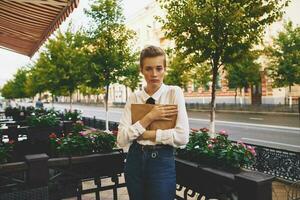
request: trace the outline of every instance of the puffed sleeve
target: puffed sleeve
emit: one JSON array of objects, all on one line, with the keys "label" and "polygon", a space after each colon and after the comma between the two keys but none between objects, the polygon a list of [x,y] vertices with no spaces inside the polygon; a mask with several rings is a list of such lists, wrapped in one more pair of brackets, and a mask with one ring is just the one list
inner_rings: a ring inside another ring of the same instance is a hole
[{"label": "puffed sleeve", "polygon": [[131,105],[132,103],[136,103],[136,94],[133,93],[129,98],[125,106],[124,111],[119,123],[118,130],[117,143],[119,147],[125,147],[130,144],[131,144],[133,140],[134,140],[138,137],[145,132],[145,128],[141,125],[139,121],[138,121],[134,124],[132,124],[131,115]]}]

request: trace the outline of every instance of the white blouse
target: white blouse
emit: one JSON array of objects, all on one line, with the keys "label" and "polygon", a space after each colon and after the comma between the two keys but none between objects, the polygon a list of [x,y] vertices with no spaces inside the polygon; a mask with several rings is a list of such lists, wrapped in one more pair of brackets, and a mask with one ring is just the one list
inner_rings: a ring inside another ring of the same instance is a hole
[{"label": "white blouse", "polygon": [[[143,145],[150,145],[163,144],[170,145],[177,148],[180,147],[184,147],[188,143],[189,137],[189,129],[188,118],[186,110],[184,96],[182,90],[177,86],[170,86],[162,84],[161,86],[152,96],[155,100],[155,104],[176,104],[178,107],[178,112],[176,124],[175,128],[164,130],[157,129],[156,134],[156,142],[148,140],[142,140],[136,141]],[[125,106],[123,115],[122,116],[118,128],[118,133],[117,142],[120,147],[126,147],[130,144],[142,134],[145,130],[138,120],[135,124],[132,124],[131,115],[131,104],[144,104],[150,96],[145,92],[144,87],[142,91],[138,91],[132,94],[129,98]]]}]

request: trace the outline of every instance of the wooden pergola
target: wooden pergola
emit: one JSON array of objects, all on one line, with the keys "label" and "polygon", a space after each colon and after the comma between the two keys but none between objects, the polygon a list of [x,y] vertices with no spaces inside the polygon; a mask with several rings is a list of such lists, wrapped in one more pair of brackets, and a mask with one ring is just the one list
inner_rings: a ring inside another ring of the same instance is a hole
[{"label": "wooden pergola", "polygon": [[6,49],[15,52],[32,57],[44,42],[59,26],[79,4],[79,0],[0,0],[0,48]]}]

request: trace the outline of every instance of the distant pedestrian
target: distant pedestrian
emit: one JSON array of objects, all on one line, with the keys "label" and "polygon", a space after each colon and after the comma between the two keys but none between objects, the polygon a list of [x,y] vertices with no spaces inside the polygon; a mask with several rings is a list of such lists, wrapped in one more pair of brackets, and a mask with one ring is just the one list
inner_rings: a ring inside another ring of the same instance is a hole
[{"label": "distant pedestrian", "polygon": [[38,98],[38,100],[35,105],[36,108],[38,109],[42,109],[43,108],[43,104],[40,98]]}]

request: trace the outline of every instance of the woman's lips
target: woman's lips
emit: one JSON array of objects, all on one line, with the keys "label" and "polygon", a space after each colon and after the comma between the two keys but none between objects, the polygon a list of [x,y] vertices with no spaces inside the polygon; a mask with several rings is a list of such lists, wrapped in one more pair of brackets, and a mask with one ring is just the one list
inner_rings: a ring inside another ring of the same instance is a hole
[{"label": "woman's lips", "polygon": [[160,81],[156,79],[152,79],[154,80],[151,80],[151,82],[156,83]]}]

